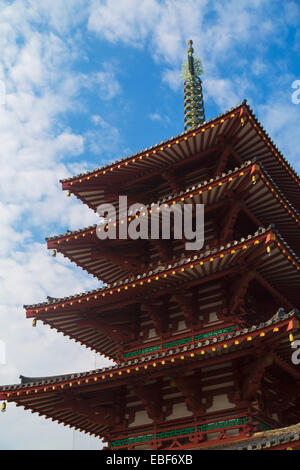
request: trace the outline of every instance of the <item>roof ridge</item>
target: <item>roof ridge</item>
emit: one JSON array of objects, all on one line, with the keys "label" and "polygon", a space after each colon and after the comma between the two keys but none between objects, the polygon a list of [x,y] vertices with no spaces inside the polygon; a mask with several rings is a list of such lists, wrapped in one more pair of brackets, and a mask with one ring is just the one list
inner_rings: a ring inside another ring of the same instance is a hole
[{"label": "roof ridge", "polygon": [[271,224],[267,227],[262,227],[252,235],[250,233],[247,237],[243,237],[239,240],[234,240],[216,248],[208,249],[202,249],[195,254],[183,258],[179,258],[173,263],[164,265],[160,265],[142,274],[139,274],[130,279],[129,278],[114,282],[93,290],[61,298],[55,298],[49,301],[36,304],[26,305],[22,306],[27,310],[47,306],[60,302],[76,299],[76,298],[88,295],[93,295],[105,290],[115,288],[132,283],[136,281],[141,281],[149,276],[153,276],[163,271],[168,270],[182,266],[184,264],[190,263],[212,255],[225,249],[229,249],[230,248],[255,238],[269,231],[274,232],[284,245],[286,250],[290,252],[296,260],[300,263],[300,260],[295,253],[285,241],[278,231],[275,228],[274,224]]},{"label": "roof ridge", "polygon": [[61,183],[68,182],[78,178],[90,175],[98,171],[106,170],[112,166],[118,164],[128,161],[132,158],[134,158],[150,150],[154,150],[162,144],[166,144],[173,140],[187,135],[194,132],[199,129],[208,124],[214,121],[223,117],[247,103],[247,100],[243,100],[241,103],[219,115],[207,120],[193,128],[171,137],[162,141],[161,142],[146,148],[145,149],[125,157],[103,166],[95,168],[96,169],[86,171],[74,176],[66,178],[60,180]]},{"label": "roof ridge", "polygon": [[218,337],[213,337],[187,345],[172,348],[167,351],[162,351],[124,361],[119,364],[109,366],[98,369],[93,369],[89,371],[69,373],[70,374],[60,374],[55,376],[37,377],[28,377],[20,375],[21,380],[21,384],[6,385],[0,386],[0,391],[10,390],[13,388],[17,388],[44,385],[51,383],[60,382],[66,380],[72,380],[86,377],[123,368],[164,357],[204,347],[217,344],[233,338],[242,336],[284,321],[294,316],[299,320],[299,310],[295,308],[287,313],[285,313],[280,309],[268,320],[259,324],[226,333]]},{"label": "roof ridge", "polygon": [[[257,162],[263,167],[263,166],[255,156],[241,164],[238,168],[237,166],[233,169],[227,170],[227,172],[223,172],[222,174],[208,180],[204,180],[197,184],[193,184],[192,187],[188,186],[178,193],[174,193],[160,197],[156,202],[152,202],[147,204],[143,204],[144,207],[149,208],[153,205],[161,204],[180,196],[182,196],[196,189],[200,189],[202,187],[217,181],[243,169]],[[78,229],[73,231],[67,231],[66,233],[57,235],[50,237],[46,237],[45,240],[50,241],[70,235],[74,235],[80,233],[96,228],[99,224],[93,224],[93,225],[83,228]],[[107,223],[105,222],[103,225]]]}]

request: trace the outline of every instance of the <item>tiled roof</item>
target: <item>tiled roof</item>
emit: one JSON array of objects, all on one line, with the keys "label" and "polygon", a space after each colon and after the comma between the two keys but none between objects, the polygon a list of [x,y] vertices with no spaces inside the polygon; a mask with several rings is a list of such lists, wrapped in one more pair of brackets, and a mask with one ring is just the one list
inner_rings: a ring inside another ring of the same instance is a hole
[{"label": "tiled roof", "polygon": [[[181,205],[189,203],[192,197],[195,204],[204,204],[207,211],[215,205],[223,203],[225,207],[228,202],[227,194],[233,191],[238,192],[242,187],[244,195],[241,200],[240,210],[255,218],[258,225],[265,226],[274,223],[279,231],[283,233],[290,246],[296,250],[300,249],[300,240],[298,236],[300,225],[300,215],[283,194],[260,162],[254,159],[217,177],[189,187],[179,193],[165,197],[157,201],[155,205],[171,207],[175,203]],[[145,264],[143,257],[147,253],[147,265],[154,267],[161,263],[159,252],[152,240],[142,240],[134,252],[135,241],[129,240],[99,240],[97,236],[97,230],[103,230],[105,223],[47,238],[47,244],[49,249],[55,250],[103,282],[113,283],[127,277],[131,271],[142,270],[141,265]],[[205,217],[205,238],[207,243],[213,239],[215,231],[214,218]],[[183,242],[179,240],[173,240],[172,245],[177,255],[184,250]],[[148,205],[141,210],[140,219],[146,218],[148,224],[152,205]],[[128,263],[127,257],[128,249],[135,255],[134,264]],[[113,225],[119,224],[121,220],[117,219]],[[129,221],[133,218],[128,216]]]},{"label": "tiled roof", "polygon": [[[259,166],[262,172],[272,184],[272,185],[283,200],[288,206],[291,211],[300,219],[300,215],[283,193],[267,171],[264,166],[256,157],[247,161],[238,167],[236,167],[232,170],[229,170],[214,178],[210,178],[209,181],[205,180],[196,185],[190,186],[186,188],[178,193],[173,193],[167,196],[163,197],[152,203],[144,205],[147,209],[151,209],[151,205],[161,205],[177,199],[177,198],[186,196],[196,190],[204,189],[207,186],[228,178],[236,173],[251,167],[255,162]],[[47,242],[69,237],[93,230],[98,226],[106,225],[107,222],[111,222],[109,218],[106,222],[95,224],[91,226],[64,233],[49,237],[45,237]]]},{"label": "tiled roof", "polygon": [[[250,113],[254,116],[253,111],[247,103],[246,98],[243,102],[219,115],[204,122],[197,126],[192,130],[184,131],[180,134],[160,142],[160,143],[130,155],[103,166],[97,168],[92,170],[81,173],[77,175],[60,180],[62,183],[67,182],[91,175],[97,172],[109,169],[113,166],[122,163],[128,162],[144,153],[155,150],[159,149],[160,146],[168,144],[175,139],[181,138],[186,136],[200,129],[213,122],[226,116],[239,108],[244,105],[246,105]],[[263,127],[259,122],[257,118],[254,118],[272,145],[284,161],[289,167],[293,172],[299,180],[299,176],[295,170],[282,155],[269,135]]]},{"label": "tiled roof", "polygon": [[[240,166],[226,172],[221,175],[214,178],[209,179],[209,181],[205,180],[196,185],[186,188],[178,193],[173,193],[168,196],[163,197],[154,202],[145,205],[146,209],[150,209],[153,204],[158,205],[172,201],[178,197],[182,197],[197,189],[201,189],[209,184],[211,184],[229,176],[236,172],[241,170],[256,162],[256,159],[253,159],[246,162]],[[66,237],[75,235],[95,229],[98,226],[95,223],[94,225],[80,229],[49,237],[46,238],[46,241],[50,241],[60,239]],[[101,223],[97,224],[101,226]],[[103,226],[107,223],[105,222]],[[110,221],[108,218],[108,222]]]},{"label": "tiled roof", "polygon": [[[189,353],[198,353],[202,350],[209,352],[210,356],[217,356],[241,349],[250,344],[249,339],[254,340],[262,331],[266,331],[271,334],[275,326],[284,326],[293,318],[300,319],[299,310],[295,309],[288,313],[281,310],[276,313],[272,318],[265,322],[246,328],[228,333],[221,336],[212,338],[185,346],[178,347],[165,351],[157,352],[154,354],[147,355],[123,362],[117,365],[114,365],[100,369],[87,372],[69,374],[45,377],[30,377],[20,376],[21,384],[8,385],[0,387],[0,392],[5,392],[59,383],[68,381],[91,377],[98,375],[116,372],[132,367],[136,368],[137,366],[142,365],[163,359],[167,360],[169,358],[183,354]],[[228,347],[220,349],[225,342]],[[206,354],[197,358],[207,358]],[[211,346],[215,349],[211,351]],[[238,344],[235,342],[238,338]]]},{"label": "tiled roof", "polygon": [[120,183],[125,181],[127,185],[134,185],[140,178],[144,179],[160,174],[163,170],[176,167],[183,164],[195,155],[215,151],[220,143],[218,139],[234,130],[234,136],[238,138],[234,150],[241,160],[245,161],[252,157],[258,157],[281,190],[299,211],[300,209],[300,194],[299,190],[300,182],[299,176],[282,155],[259,122],[245,101],[241,105],[190,131],[146,150],[109,165],[62,180],[63,189],[67,189],[95,211],[99,205],[105,202],[112,202],[114,196],[105,196],[105,189],[107,185],[111,187],[119,187]]},{"label": "tiled roof", "polygon": [[246,439],[236,441],[230,443],[213,446],[206,448],[209,450],[259,450],[270,449],[283,446],[289,444],[288,448],[293,449],[293,445],[296,444],[298,449],[300,445],[299,441],[300,439],[300,423],[290,426],[284,428],[274,429],[256,433],[252,436]]},{"label": "tiled roof", "polygon": [[170,270],[179,268],[189,263],[194,263],[201,260],[201,259],[215,255],[220,252],[233,248],[240,244],[249,242],[257,237],[262,236],[268,232],[273,232],[284,247],[285,251],[291,255],[295,263],[300,264],[300,260],[295,253],[289,246],[275,228],[272,225],[267,228],[262,228],[253,235],[248,235],[245,239],[244,237],[239,241],[232,241],[223,246],[208,250],[202,250],[197,254],[190,257],[184,257],[171,264],[165,265],[161,265],[150,271],[127,279],[112,283],[100,288],[71,296],[60,298],[54,298],[46,302],[38,303],[39,304],[24,305],[25,310],[37,309],[54,305],[54,304],[71,301],[83,297],[87,297],[102,293],[111,289],[116,289],[120,287],[129,285],[138,281],[142,281],[147,278],[158,275]]},{"label": "tiled roof", "polygon": [[117,164],[122,163],[128,162],[134,158],[139,156],[144,153],[155,150],[159,149],[163,145],[168,144],[175,139],[178,139],[186,136],[192,133],[210,123],[225,116],[230,112],[234,111],[242,105],[247,103],[247,100],[244,100],[243,102],[219,115],[204,122],[197,126],[192,130],[184,131],[174,137],[174,136],[163,141],[150,147],[120,159],[102,166],[96,168],[92,170],[83,172],[71,177],[65,178],[60,180],[61,183],[68,182],[91,175],[100,171],[106,170]]}]

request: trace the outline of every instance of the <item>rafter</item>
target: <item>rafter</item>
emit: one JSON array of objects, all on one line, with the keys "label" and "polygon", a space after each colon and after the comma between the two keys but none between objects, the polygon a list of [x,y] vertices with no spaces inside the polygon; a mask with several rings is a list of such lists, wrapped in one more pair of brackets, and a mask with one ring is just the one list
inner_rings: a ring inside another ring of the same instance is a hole
[{"label": "rafter", "polygon": [[182,394],[185,400],[188,410],[194,413],[194,414],[201,413],[205,412],[204,406],[201,400],[201,378],[198,376],[183,376],[174,378],[175,384]]},{"label": "rafter", "polygon": [[218,160],[217,165],[214,171],[213,175],[214,179],[216,176],[221,175],[224,171],[228,160],[229,154],[230,156],[230,151],[229,147],[225,145],[223,148],[222,152]]},{"label": "rafter", "polygon": [[168,183],[171,189],[174,193],[178,193],[181,191],[182,187],[182,186],[180,183],[179,179],[175,174],[175,172],[170,169],[169,170],[163,171],[161,174],[161,175]]},{"label": "rafter", "polygon": [[272,350],[271,356],[274,362],[281,368],[286,372],[298,382],[300,381],[300,372],[297,371],[297,369],[291,366],[277,354],[273,351]]},{"label": "rafter", "polygon": [[176,293],[176,300],[179,306],[183,313],[185,320],[187,326],[192,329],[197,322],[198,321],[199,311],[197,306],[198,304],[197,298],[195,294],[191,294],[193,295],[189,296],[186,294],[182,293],[178,293],[177,295]]},{"label": "rafter", "polygon": [[156,383],[149,385],[144,384],[144,383],[136,385],[134,388],[135,393],[139,399],[144,405],[150,419],[152,419],[156,424],[162,421],[164,416],[163,409],[163,403],[161,387],[161,381],[157,381]]},{"label": "rafter", "polygon": [[143,263],[143,257],[138,257],[127,252],[122,256],[118,254],[111,249],[107,247],[108,248],[97,249],[91,254],[91,258],[96,260],[99,259],[106,259],[110,260],[113,264],[117,264],[121,269],[128,272],[132,271],[133,272],[139,272],[139,270],[145,268],[145,263]]},{"label": "rafter", "polygon": [[170,259],[172,255],[172,245],[169,241],[161,239],[149,239],[150,243],[154,245],[160,257],[163,261],[166,261]]},{"label": "rafter", "polygon": [[273,296],[280,302],[280,304],[288,309],[293,309],[294,307],[292,303],[276,289],[273,287],[256,271],[255,273],[255,277],[259,283],[265,287],[270,293]]},{"label": "rafter", "polygon": [[255,271],[250,269],[244,273],[239,275],[234,282],[231,287],[231,299],[229,305],[229,310],[230,314],[234,314],[237,310],[244,302],[245,295],[247,291],[250,282],[255,276]]},{"label": "rafter", "polygon": [[220,238],[220,242],[221,244],[228,240],[231,236],[233,232],[234,226],[241,208],[241,203],[238,201],[234,201],[229,210],[223,218],[221,222],[220,223],[221,230],[219,238]]},{"label": "rafter", "polygon": [[107,406],[95,405],[95,401],[89,400],[79,400],[75,398],[65,398],[59,403],[55,406],[57,411],[67,409],[84,416],[94,423],[109,426],[113,426],[115,417],[115,412],[113,407]]},{"label": "rafter", "polygon": [[261,352],[258,358],[251,366],[250,370],[246,379],[243,385],[243,391],[242,395],[245,400],[251,400],[255,395],[260,386],[260,384],[264,374],[266,368],[272,364],[272,357],[270,352]]},{"label": "rafter", "polygon": [[95,329],[103,333],[112,339],[116,341],[126,342],[133,336],[129,333],[124,331],[124,329],[115,325],[108,324],[106,320],[94,317],[95,318],[91,318],[87,317],[83,319],[76,322],[77,326]]},{"label": "rafter", "polygon": [[106,200],[114,200],[118,201],[120,195],[125,196],[127,196],[127,201],[129,205],[135,204],[138,202],[142,202],[140,199],[131,193],[124,193],[120,187],[116,185],[117,186],[106,186],[104,189],[104,196]]},{"label": "rafter", "polygon": [[[220,145],[217,145],[202,151],[193,155],[187,157],[172,164],[172,169],[174,170],[194,161],[209,155],[220,149]],[[157,176],[161,177],[162,169],[148,173],[144,173],[140,176],[136,178],[128,180],[121,186],[121,190],[133,184],[136,184],[146,180]],[[170,168],[170,164],[165,168]]]},{"label": "rafter", "polygon": [[142,304],[142,309],[146,310],[153,323],[154,327],[156,331],[159,336],[162,336],[167,333],[169,329],[168,320],[168,314],[163,306],[156,305],[153,303]]}]

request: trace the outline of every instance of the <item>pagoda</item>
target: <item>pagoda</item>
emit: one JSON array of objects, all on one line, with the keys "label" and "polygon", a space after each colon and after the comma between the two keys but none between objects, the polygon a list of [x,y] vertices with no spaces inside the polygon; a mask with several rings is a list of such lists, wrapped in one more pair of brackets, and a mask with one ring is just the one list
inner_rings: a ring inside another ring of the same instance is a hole
[{"label": "pagoda", "polygon": [[0,387],[0,396],[4,410],[9,402],[90,435],[104,439],[109,450],[220,449],[300,449],[300,368],[292,359],[296,340],[300,338],[300,236],[300,178],[274,144],[253,113],[246,101],[217,117],[206,122],[203,101],[200,60],[193,56],[193,45],[189,40],[187,62],[183,68],[185,100],[185,132],[109,165],[62,180],[62,188],[95,211],[102,204],[111,204],[117,209],[120,196],[127,196],[129,202],[143,204],[147,218],[154,204],[167,207],[204,204],[205,238],[203,248],[192,251],[186,250],[185,239],[99,239],[96,231],[131,221],[134,216],[118,217],[105,223],[47,238],[47,245],[54,255],[60,253],[104,283],[99,289],[63,298],[51,298],[43,303],[25,306],[26,316],[36,322],[46,324],[92,350],[114,360],[113,366],[87,372],[48,377],[21,377],[21,384]]}]

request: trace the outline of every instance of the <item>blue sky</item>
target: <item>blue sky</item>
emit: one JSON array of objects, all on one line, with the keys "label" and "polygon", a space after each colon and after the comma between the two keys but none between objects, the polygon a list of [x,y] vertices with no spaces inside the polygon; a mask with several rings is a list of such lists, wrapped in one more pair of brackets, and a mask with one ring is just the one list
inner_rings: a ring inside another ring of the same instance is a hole
[{"label": "blue sky", "polygon": [[[211,118],[240,103],[245,97],[271,137],[299,173],[300,166],[299,126],[300,106],[292,102],[292,83],[300,78],[300,6],[298,1],[256,0],[225,0],[221,2],[208,0],[51,0],[0,0],[0,166],[0,310],[1,322],[0,339],[6,344],[6,363],[0,366],[0,384],[17,383],[19,374],[31,376],[49,375],[90,369],[108,362],[44,326],[33,329],[21,305],[44,301],[47,295],[58,297],[80,292],[98,286],[97,282],[59,255],[54,260],[46,250],[44,237],[96,223],[95,215],[74,198],[67,198],[60,188],[60,179],[123,157],[175,135],[183,130],[183,85],[180,79],[181,63],[186,59],[187,39],[193,39],[195,54],[201,57],[204,69],[203,83],[206,117]],[[77,433],[9,404],[6,413],[0,415],[0,449],[65,449],[98,448],[99,440],[85,438]]]}]

